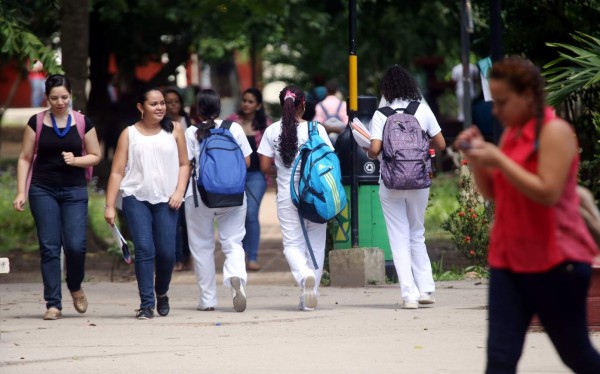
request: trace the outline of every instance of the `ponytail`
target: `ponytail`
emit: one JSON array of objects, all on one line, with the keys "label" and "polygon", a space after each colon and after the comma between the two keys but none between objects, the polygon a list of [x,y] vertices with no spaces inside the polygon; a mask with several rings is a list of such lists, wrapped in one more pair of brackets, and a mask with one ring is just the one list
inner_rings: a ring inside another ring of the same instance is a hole
[{"label": "ponytail", "polygon": [[296,120],[298,108],[304,103],[305,99],[303,91],[299,88],[295,86],[288,86],[281,91],[279,96],[282,109],[281,132],[279,139],[279,143],[278,150],[285,167],[290,168],[295,158],[298,151],[298,144],[297,127],[298,123]]}]

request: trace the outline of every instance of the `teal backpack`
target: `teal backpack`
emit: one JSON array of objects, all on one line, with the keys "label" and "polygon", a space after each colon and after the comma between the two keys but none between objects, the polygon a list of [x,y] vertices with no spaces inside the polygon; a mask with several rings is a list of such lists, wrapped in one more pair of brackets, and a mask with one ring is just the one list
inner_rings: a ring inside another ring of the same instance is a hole
[{"label": "teal backpack", "polygon": [[[306,143],[302,145],[292,167],[292,177],[290,185],[290,193],[293,204],[297,207],[303,232],[315,269],[318,269],[310,243],[308,239],[303,219],[318,223],[325,223],[339,215],[345,209],[347,202],[346,194],[341,182],[341,171],[338,157],[325,141],[320,136],[318,130],[318,122],[310,121],[308,125],[309,138]],[[300,165],[300,178],[297,189],[293,177]]]}]

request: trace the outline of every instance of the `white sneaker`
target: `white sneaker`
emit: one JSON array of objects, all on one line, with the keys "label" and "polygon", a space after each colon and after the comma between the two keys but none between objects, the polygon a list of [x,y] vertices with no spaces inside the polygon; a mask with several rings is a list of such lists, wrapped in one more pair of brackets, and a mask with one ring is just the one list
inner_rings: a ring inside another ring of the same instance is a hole
[{"label": "white sneaker", "polygon": [[234,308],[236,312],[243,312],[246,308],[246,295],[240,277],[232,277],[230,280],[232,288],[233,304]]},{"label": "white sneaker", "polygon": [[418,302],[419,304],[426,305],[435,303],[435,299],[433,295],[433,292],[424,292],[423,294],[422,292],[418,300]]},{"label": "white sneaker", "polygon": [[313,311],[316,309],[314,308],[310,308],[305,305],[304,301],[304,297],[302,294],[300,297],[300,301],[298,306],[298,310],[305,311]]},{"label": "white sneaker", "polygon": [[318,301],[317,296],[315,290],[315,285],[316,281],[314,275],[308,275],[303,281],[303,292],[304,306],[308,308],[314,309],[317,305]]},{"label": "white sneaker", "polygon": [[418,309],[419,307],[419,303],[416,301],[407,301],[405,300],[402,307],[404,309]]}]

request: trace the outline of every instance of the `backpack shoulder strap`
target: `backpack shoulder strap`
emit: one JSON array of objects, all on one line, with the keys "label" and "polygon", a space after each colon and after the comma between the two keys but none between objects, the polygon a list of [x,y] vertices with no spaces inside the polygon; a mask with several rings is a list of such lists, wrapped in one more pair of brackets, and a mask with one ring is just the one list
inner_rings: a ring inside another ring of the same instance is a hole
[{"label": "backpack shoulder strap", "polygon": [[72,113],[76,123],[77,130],[82,140],[82,148],[85,152],[85,129],[86,125],[85,120],[85,116],[81,113],[77,111],[73,110]]},{"label": "backpack shoulder strap", "polygon": [[309,121],[308,124],[308,131],[309,139],[311,135],[318,135],[318,128],[319,122],[313,121]]},{"label": "backpack shoulder strap", "polygon": [[413,102],[410,102],[406,109],[405,108],[404,113],[409,114],[414,116],[420,104],[420,103],[416,101],[411,101]]},{"label": "backpack shoulder strap", "polygon": [[337,117],[338,115],[339,117],[339,113],[341,109],[343,102],[341,99],[340,101],[337,108],[335,113]]},{"label": "backpack shoulder strap", "polygon": [[329,114],[322,103],[323,102],[319,102],[318,105],[323,111],[325,115],[326,118],[329,118],[330,116]]},{"label": "backpack shoulder strap", "polygon": [[380,108],[377,110],[380,112],[387,117],[388,117],[396,113],[396,111],[392,108],[388,106]]},{"label": "backpack shoulder strap", "polygon": [[226,129],[230,129],[231,125],[232,125],[233,121],[229,120],[223,120],[219,128]]},{"label": "backpack shoulder strap", "polygon": [[43,120],[47,111],[48,110],[44,110],[36,115],[36,125],[35,134],[36,132],[34,147],[34,154],[38,155],[37,154],[39,141],[41,134],[43,126]]}]

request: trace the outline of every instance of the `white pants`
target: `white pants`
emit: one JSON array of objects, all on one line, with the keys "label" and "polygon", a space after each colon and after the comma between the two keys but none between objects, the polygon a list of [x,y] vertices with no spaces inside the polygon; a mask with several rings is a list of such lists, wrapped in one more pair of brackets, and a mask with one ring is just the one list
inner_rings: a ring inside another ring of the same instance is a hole
[{"label": "white pants", "polygon": [[319,269],[315,270],[303,233],[297,208],[293,204],[290,199],[277,202],[277,207],[278,217],[282,233],[283,239],[284,254],[289,265],[293,276],[299,286],[303,286],[302,280],[312,274],[315,278],[315,291],[318,296],[318,288],[323,271],[327,224],[319,224],[304,219],[307,234]]},{"label": "white pants", "polygon": [[215,261],[214,257],[215,249],[215,242],[214,221],[217,221],[218,236],[225,258],[223,269],[223,282],[225,286],[231,287],[230,277],[239,277],[245,287],[247,279],[245,264],[245,253],[241,243],[245,235],[246,198],[242,206],[225,208],[207,208],[198,195],[199,206],[195,208],[193,196],[186,198],[185,210],[189,247],[194,260],[195,273],[200,293],[199,308],[215,307],[217,303]]},{"label": "white pants", "polygon": [[407,190],[391,190],[380,184],[380,197],[382,208],[386,223],[394,265],[398,274],[402,299],[412,302],[417,301],[421,292],[434,292],[435,288],[430,261],[425,244],[424,231],[424,216],[428,201],[429,189]]}]

